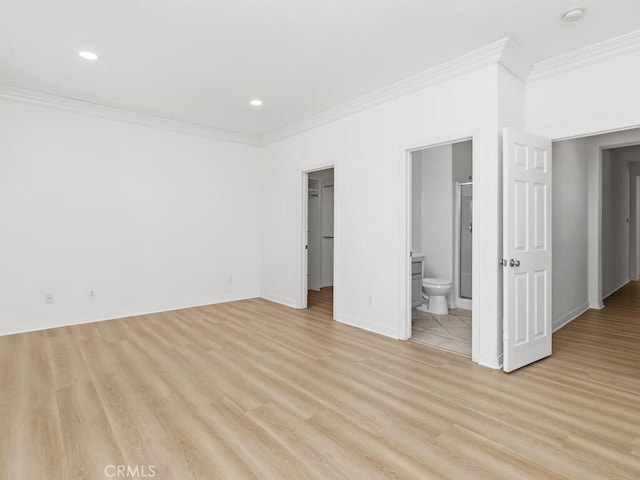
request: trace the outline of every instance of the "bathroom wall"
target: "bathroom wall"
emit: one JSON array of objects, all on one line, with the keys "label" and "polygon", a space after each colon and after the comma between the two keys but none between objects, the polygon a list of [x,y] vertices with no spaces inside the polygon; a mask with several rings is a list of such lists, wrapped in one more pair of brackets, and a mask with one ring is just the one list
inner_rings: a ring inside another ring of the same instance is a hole
[{"label": "bathroom wall", "polygon": [[452,144],[421,150],[422,186],[422,251],[425,255],[425,277],[435,277],[453,281],[453,233],[452,156]]},{"label": "bathroom wall", "polygon": [[422,164],[421,160],[422,156],[422,151],[416,151],[412,153],[412,183],[411,187],[412,191],[412,229],[411,252],[422,253],[422,219]]},{"label": "bathroom wall", "polygon": [[453,175],[453,182],[458,182],[463,183],[472,181],[472,140],[456,143],[452,145]]}]

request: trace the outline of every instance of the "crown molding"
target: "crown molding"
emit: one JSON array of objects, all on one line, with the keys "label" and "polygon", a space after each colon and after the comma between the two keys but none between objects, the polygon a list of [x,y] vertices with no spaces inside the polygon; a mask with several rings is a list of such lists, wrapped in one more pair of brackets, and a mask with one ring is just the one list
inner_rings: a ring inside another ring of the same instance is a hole
[{"label": "crown molding", "polygon": [[103,118],[157,128],[182,133],[210,138],[230,142],[258,146],[258,138],[254,136],[212,128],[200,125],[188,123],[122,109],[114,108],[92,103],[19,88],[0,84],[0,98],[6,99],[18,102],[77,113],[95,116]]},{"label": "crown molding", "polygon": [[505,38],[436,66],[375,90],[371,92],[302,120],[260,136],[260,145],[265,145],[291,136],[395,99],[418,91],[461,75],[480,69],[489,65],[504,62],[506,68],[523,80],[531,69],[526,58],[523,59],[519,50],[509,38]]},{"label": "crown molding", "polygon": [[640,29],[632,32],[559,56],[550,59],[535,63],[532,71],[528,81],[535,81],[584,66],[613,58],[629,53],[640,50]]}]

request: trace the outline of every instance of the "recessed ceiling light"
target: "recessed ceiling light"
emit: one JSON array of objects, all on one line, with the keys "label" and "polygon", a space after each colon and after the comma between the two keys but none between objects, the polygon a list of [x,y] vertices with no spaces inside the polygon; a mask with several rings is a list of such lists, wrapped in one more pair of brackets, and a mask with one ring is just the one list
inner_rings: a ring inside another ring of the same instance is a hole
[{"label": "recessed ceiling light", "polygon": [[98,57],[95,53],[88,51],[79,51],[78,54],[81,57],[87,60],[91,60],[94,61],[98,59]]},{"label": "recessed ceiling light", "polygon": [[583,8],[572,8],[564,13],[562,16],[562,19],[567,22],[573,22],[578,20],[583,17],[585,13],[585,9]]},{"label": "recessed ceiling light", "polygon": [[259,99],[254,99],[250,101],[250,104],[253,106],[257,106],[255,107],[261,106],[263,105],[263,101]]}]

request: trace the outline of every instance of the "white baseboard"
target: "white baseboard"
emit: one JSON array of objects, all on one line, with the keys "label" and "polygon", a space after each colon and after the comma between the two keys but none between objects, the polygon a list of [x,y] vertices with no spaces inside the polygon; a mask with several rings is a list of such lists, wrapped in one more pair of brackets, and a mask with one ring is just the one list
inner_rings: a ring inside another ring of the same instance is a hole
[{"label": "white baseboard", "polygon": [[400,339],[402,337],[397,330],[354,317],[346,315],[336,315],[336,321],[372,332],[396,339]]},{"label": "white baseboard", "polygon": [[94,312],[66,317],[39,319],[0,324],[0,336],[50,329],[117,319],[182,309],[248,299],[258,296],[254,294],[246,294],[244,295],[228,295],[196,299],[168,304],[162,304],[150,305],[147,307],[127,307],[120,309],[116,309],[105,312]]},{"label": "white baseboard", "polygon": [[557,319],[552,322],[552,332],[555,332],[566,325],[582,314],[590,308],[588,302],[585,303],[575,308],[566,314]]},{"label": "white baseboard", "polygon": [[286,306],[291,308],[298,309],[303,308],[298,302],[289,298],[283,297],[276,295],[267,293],[263,293],[259,296],[266,300]]},{"label": "white baseboard", "polygon": [[455,302],[455,307],[453,308],[458,308],[471,311],[472,309],[472,300],[470,299],[457,298]]}]

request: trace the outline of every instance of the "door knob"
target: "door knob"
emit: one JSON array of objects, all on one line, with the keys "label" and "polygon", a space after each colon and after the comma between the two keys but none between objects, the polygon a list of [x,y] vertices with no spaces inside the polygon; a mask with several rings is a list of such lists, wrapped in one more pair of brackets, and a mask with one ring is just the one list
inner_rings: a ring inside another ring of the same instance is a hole
[{"label": "door knob", "polygon": [[519,267],[520,265],[520,261],[518,260],[511,259],[509,263],[510,266],[513,267]]}]

